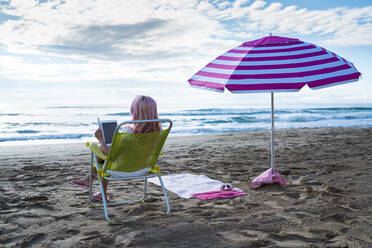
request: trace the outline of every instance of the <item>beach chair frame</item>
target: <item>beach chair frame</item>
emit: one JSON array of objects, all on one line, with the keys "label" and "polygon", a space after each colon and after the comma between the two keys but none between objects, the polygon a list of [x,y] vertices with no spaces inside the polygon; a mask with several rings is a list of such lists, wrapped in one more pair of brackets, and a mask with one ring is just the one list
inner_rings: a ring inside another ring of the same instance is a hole
[{"label": "beach chair frame", "polygon": [[[108,206],[113,206],[126,204],[130,204],[143,201],[146,199],[147,183],[148,178],[158,177],[159,179],[164,196],[167,208],[167,214],[170,213],[170,208],[169,201],[166,190],[164,186],[159,167],[155,173],[152,173],[141,175],[122,177],[103,176],[104,179],[110,181],[121,181],[139,179],[144,179],[144,192],[142,197],[136,200],[123,201],[113,202],[108,202],[103,192],[102,175],[101,173],[97,173],[97,175],[100,187],[100,191],[102,195],[102,199],[103,203],[101,204],[92,203],[91,197],[92,197],[93,169],[94,165],[97,171],[104,171],[107,164],[107,162],[110,157],[110,151],[105,161],[104,159],[104,163],[100,168],[100,164],[98,162],[98,155],[92,150],[91,154],[89,184],[89,195],[88,202],[89,206],[94,207],[103,207],[104,209],[105,217],[107,221],[111,221],[108,215]],[[116,127],[113,139],[113,142],[117,135],[117,134],[122,126],[129,124],[151,122],[158,122],[162,123],[166,122],[170,125],[165,129],[160,132],[167,132],[165,140],[167,136],[173,125],[173,122],[169,119],[152,119],[150,120],[144,120],[126,121],[121,123]],[[161,146],[161,149],[164,144],[164,142]]]}]

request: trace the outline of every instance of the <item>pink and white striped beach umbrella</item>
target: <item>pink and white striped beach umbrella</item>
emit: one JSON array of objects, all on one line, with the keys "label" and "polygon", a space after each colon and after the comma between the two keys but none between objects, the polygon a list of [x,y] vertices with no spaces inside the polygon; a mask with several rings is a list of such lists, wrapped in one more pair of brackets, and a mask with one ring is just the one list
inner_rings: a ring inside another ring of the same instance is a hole
[{"label": "pink and white striped beach umbrella", "polygon": [[222,92],[226,89],[233,93],[246,93],[271,92],[272,121],[271,136],[271,171],[266,171],[265,178],[272,178],[270,179],[264,179],[263,173],[251,183],[252,187],[258,187],[263,183],[281,182],[285,185],[285,181],[281,181],[276,172],[275,166],[274,145],[274,92],[297,92],[306,84],[312,89],[318,89],[359,80],[361,73],[356,70],[352,63],[330,51],[316,45],[302,41],[297,39],[270,35],[257,40],[246,42],[230,50],[218,57],[195,74],[188,80],[190,85],[194,87]]}]

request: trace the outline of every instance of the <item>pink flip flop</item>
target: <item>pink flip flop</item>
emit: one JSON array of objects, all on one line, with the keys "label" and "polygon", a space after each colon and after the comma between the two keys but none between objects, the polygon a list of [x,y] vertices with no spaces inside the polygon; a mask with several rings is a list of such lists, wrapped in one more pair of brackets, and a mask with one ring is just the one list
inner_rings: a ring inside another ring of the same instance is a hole
[{"label": "pink flip flop", "polygon": [[88,190],[89,188],[89,186],[85,184],[85,181],[81,179],[76,179],[78,180],[73,180],[72,183],[74,185],[82,188]]},{"label": "pink flip flop", "polygon": [[96,201],[103,202],[102,196],[100,192],[98,192],[92,195],[92,200]]},{"label": "pink flip flop", "polygon": [[[98,192],[92,195],[92,200],[96,201],[103,202],[102,196],[101,192]],[[108,197],[106,198],[107,202],[109,201]]]}]

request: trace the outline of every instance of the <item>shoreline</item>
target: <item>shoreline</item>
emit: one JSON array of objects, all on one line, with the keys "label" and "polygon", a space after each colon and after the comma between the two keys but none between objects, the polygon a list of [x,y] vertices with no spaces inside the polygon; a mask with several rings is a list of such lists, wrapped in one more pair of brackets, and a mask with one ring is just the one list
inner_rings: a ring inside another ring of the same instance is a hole
[{"label": "shoreline", "polygon": [[[111,225],[107,225],[102,209],[92,209],[87,206],[88,192],[71,185],[71,180],[81,177],[87,173],[90,159],[89,152],[84,143],[30,146],[0,146],[1,163],[0,200],[1,247],[23,246],[38,247],[232,247],[308,247],[312,245],[338,247],[369,247],[372,243],[372,236],[369,230],[372,225],[372,187],[370,180],[372,173],[372,128],[303,128],[275,130],[275,157],[278,170],[288,180],[288,186],[268,185],[256,190],[250,187],[251,180],[270,167],[270,130],[250,132],[169,137],[163,150],[165,155],[159,158],[158,164],[163,174],[190,173],[204,175],[222,182],[229,182],[248,194],[234,198],[203,201],[195,198],[183,199],[168,190],[171,212],[167,216],[160,187],[150,184],[148,199],[143,203],[109,208],[110,217],[114,220]],[[142,193],[141,184],[125,184],[121,185],[110,184],[109,191],[115,199],[125,196],[133,198]]]}]

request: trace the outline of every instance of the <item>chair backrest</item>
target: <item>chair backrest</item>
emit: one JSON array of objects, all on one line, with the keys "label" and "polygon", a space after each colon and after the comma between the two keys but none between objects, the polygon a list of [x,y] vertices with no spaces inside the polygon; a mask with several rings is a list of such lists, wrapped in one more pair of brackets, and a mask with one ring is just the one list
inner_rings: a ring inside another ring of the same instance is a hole
[{"label": "chair backrest", "polygon": [[[147,168],[153,168],[161,151],[172,126],[172,121],[168,119],[158,119],[152,120],[129,121],[120,123],[116,129],[110,149],[104,171],[108,170],[126,172],[132,172]],[[168,128],[164,130],[147,133],[123,133],[119,132],[121,126],[128,124],[137,123],[140,122],[168,122],[169,124]]]}]

